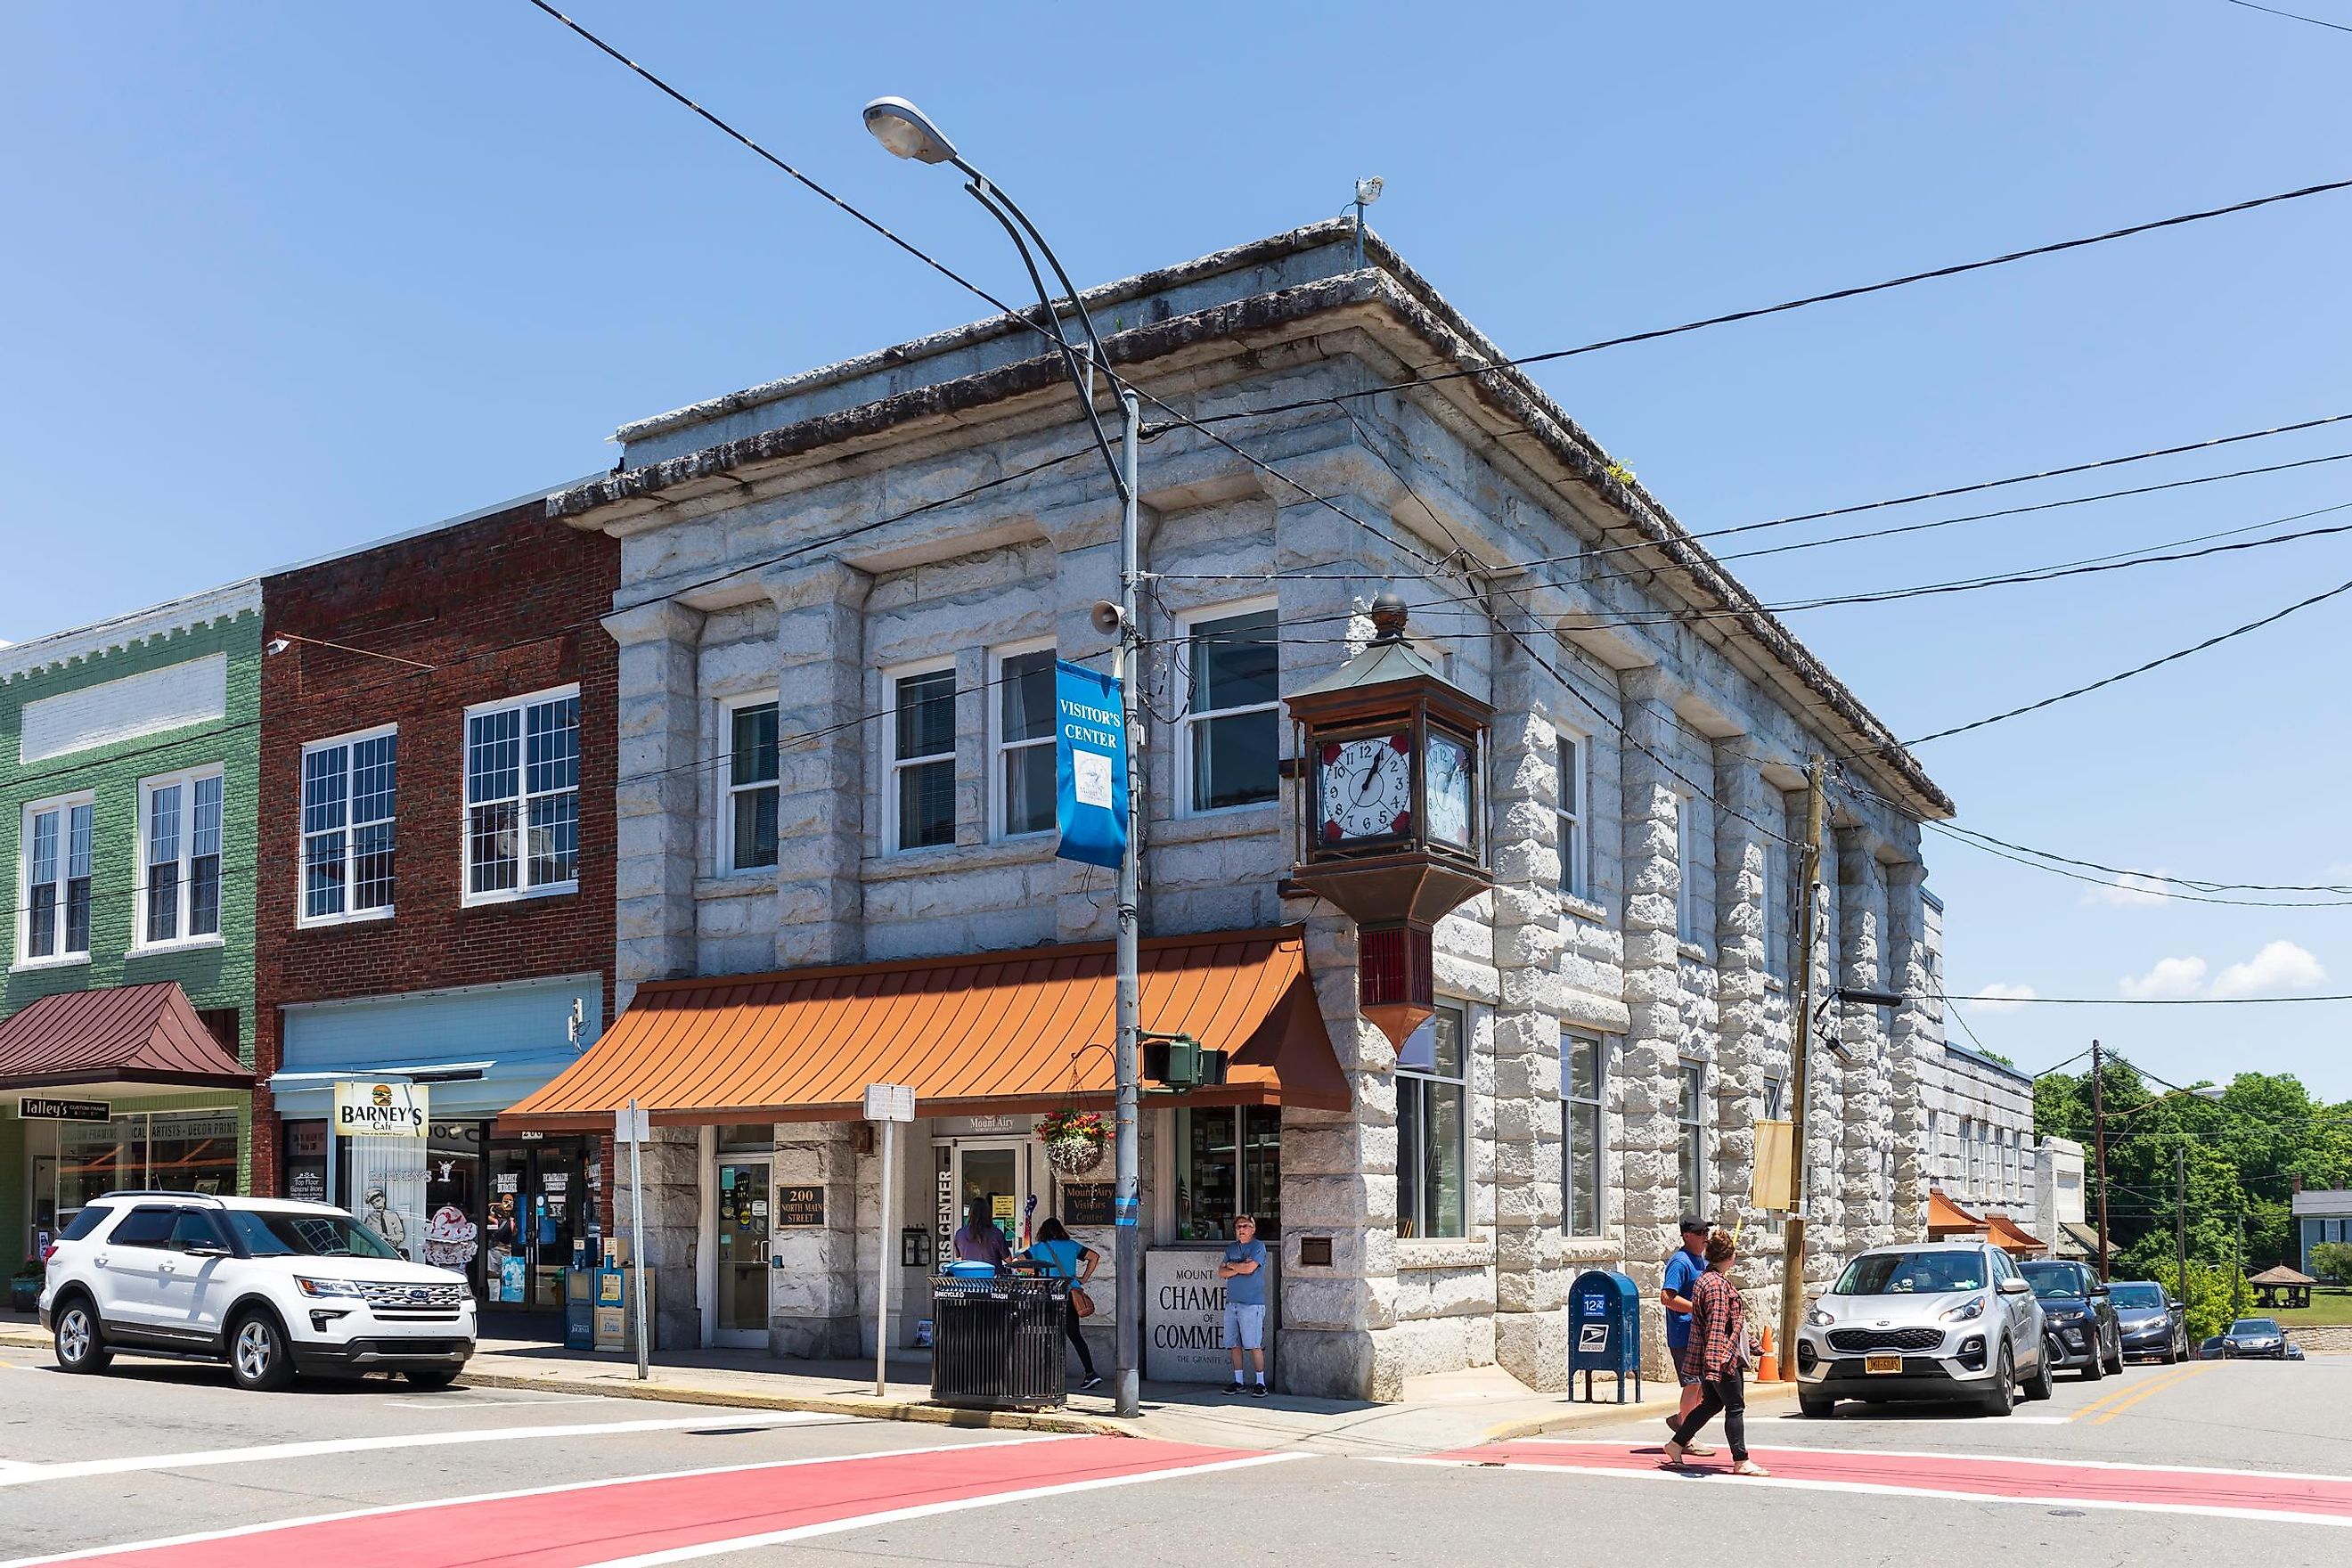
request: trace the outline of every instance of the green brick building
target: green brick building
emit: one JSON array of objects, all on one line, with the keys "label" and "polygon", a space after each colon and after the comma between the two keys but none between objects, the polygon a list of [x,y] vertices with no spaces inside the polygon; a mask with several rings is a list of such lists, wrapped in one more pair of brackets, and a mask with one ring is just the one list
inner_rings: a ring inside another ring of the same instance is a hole
[{"label": "green brick building", "polygon": [[247,581],[91,626],[0,648],[0,861],[12,879],[0,943],[8,965],[0,978],[0,1246],[10,1268],[94,1194],[113,1188],[249,1191],[256,876],[292,875],[298,824],[282,824],[274,858],[257,834],[260,602],[258,583]]}]

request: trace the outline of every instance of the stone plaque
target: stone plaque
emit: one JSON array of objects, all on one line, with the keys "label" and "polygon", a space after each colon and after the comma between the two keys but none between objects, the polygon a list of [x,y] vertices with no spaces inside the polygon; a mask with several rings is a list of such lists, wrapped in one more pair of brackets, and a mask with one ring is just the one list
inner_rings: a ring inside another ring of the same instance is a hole
[{"label": "stone plaque", "polygon": [[824,1226],[824,1188],[821,1185],[790,1185],[778,1187],[774,1224],[778,1228],[797,1227],[821,1227]]}]

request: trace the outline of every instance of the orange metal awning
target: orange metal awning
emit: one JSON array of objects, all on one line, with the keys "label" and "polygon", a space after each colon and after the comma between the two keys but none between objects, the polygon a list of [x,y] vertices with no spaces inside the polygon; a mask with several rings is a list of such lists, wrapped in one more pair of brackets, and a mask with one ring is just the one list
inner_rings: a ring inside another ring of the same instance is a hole
[{"label": "orange metal awning", "polygon": [[[609,1031],[578,1062],[499,1118],[500,1130],[605,1129],[633,1098],[659,1124],[851,1120],[863,1116],[863,1088],[877,1081],[912,1085],[920,1114],[955,1116],[1108,1104],[1113,1092],[1114,950],[1110,942],[1047,946],[1004,952],[645,984]],[[1299,929],[1279,929],[1146,940],[1140,950],[1140,1019],[1145,1031],[1185,1035],[1232,1056],[1227,1084],[1186,1093],[1181,1104],[1286,1104],[1344,1110],[1350,1100],[1307,974]]]},{"label": "orange metal awning", "polygon": [[1938,1239],[1954,1235],[1982,1235],[1986,1229],[1986,1222],[1960,1207],[1938,1189],[1930,1188],[1927,1230],[1930,1239]]},{"label": "orange metal awning", "polygon": [[2049,1250],[2047,1244],[2025,1231],[2005,1214],[1995,1213],[1989,1215],[1989,1237],[2004,1250],[2013,1254],[2028,1256],[2042,1254]]}]

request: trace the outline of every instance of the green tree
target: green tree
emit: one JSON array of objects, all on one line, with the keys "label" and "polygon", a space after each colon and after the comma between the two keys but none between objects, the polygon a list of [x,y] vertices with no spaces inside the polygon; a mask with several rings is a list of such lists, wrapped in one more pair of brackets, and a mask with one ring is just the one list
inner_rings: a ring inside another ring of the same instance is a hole
[{"label": "green tree", "polygon": [[2311,1251],[2312,1268],[2318,1277],[2341,1282],[2352,1282],[2352,1242],[2329,1242],[2315,1245]]},{"label": "green tree", "polygon": [[2136,1276],[2161,1282],[2169,1296],[2185,1303],[2184,1326],[2193,1352],[2199,1342],[2224,1331],[2231,1319],[2234,1276],[2229,1271],[2190,1259],[2185,1289],[2169,1255]]}]

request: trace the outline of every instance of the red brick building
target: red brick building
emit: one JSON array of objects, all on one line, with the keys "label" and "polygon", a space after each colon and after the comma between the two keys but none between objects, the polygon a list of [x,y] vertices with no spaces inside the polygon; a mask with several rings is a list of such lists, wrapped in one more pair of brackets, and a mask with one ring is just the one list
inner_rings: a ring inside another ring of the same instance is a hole
[{"label": "red brick building", "polygon": [[[264,578],[257,938],[254,1190],[342,1203],[413,1258],[464,1268],[490,1309],[555,1310],[575,1247],[593,1254],[609,1222],[609,1138],[494,1139],[491,1120],[593,1043],[613,1012],[616,646],[602,626],[618,582],[617,543],[549,521],[535,497]],[[426,1138],[339,1137],[331,1131],[339,1082],[422,1104]]]}]

